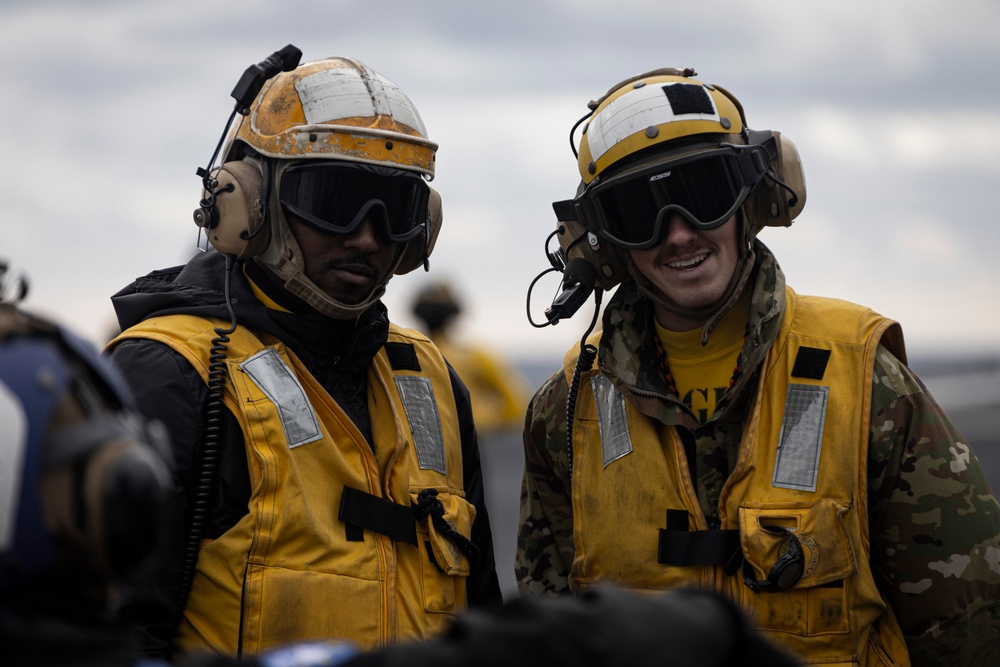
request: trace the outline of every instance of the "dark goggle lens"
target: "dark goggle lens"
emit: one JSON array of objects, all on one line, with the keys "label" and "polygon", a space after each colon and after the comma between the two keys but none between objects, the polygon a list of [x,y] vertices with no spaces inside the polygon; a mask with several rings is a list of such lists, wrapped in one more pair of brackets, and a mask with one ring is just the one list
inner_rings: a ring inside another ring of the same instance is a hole
[{"label": "dark goggle lens", "polygon": [[725,222],[741,204],[749,190],[745,185],[734,155],[710,157],[652,172],[647,172],[598,193],[595,198],[603,213],[607,233],[615,240],[631,246],[654,245],[658,242],[663,222],[661,212],[668,208],[677,211],[694,225],[705,228],[712,228]]},{"label": "dark goggle lens", "polygon": [[363,165],[310,165],[301,167],[289,167],[281,177],[280,200],[285,210],[321,231],[338,234],[350,234],[367,215],[381,222],[381,232],[392,242],[403,242],[412,239],[422,231],[427,219],[428,189],[420,177],[403,171],[369,168]]}]

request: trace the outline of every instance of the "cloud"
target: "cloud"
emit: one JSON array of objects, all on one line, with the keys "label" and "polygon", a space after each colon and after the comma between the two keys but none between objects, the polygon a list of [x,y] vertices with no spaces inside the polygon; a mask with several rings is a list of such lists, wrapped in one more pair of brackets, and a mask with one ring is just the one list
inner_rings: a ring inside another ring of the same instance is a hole
[{"label": "cloud", "polygon": [[[516,0],[507,3],[387,2],[318,2],[281,3],[183,0],[166,4],[95,0],[84,6],[69,2],[7,2],[0,11],[0,55],[8,65],[0,74],[6,103],[0,107],[0,137],[6,158],[0,166],[0,254],[28,271],[34,287],[28,305],[57,314],[95,339],[103,336],[111,317],[108,296],[138,275],[183,261],[192,251],[197,233],[190,217],[200,191],[195,169],[206,164],[234,104],[228,93],[244,69],[290,41],[303,49],[305,59],[341,54],[355,56],[386,74],[411,95],[440,149],[436,185],[445,198],[445,227],[430,265],[460,282],[470,307],[465,332],[507,351],[557,360],[588,324],[587,306],[571,321],[539,331],[525,317],[526,287],[548,265],[543,246],[555,223],[551,202],[572,196],[579,178],[568,140],[570,127],[586,112],[586,103],[626,76],[660,66],[689,66],[738,95],[753,127],[779,129],[795,141],[805,164],[809,198],[801,219],[792,229],[764,231],[796,290],[858,300],[903,320],[909,343],[932,347],[962,340],[995,347],[1000,339],[1000,269],[994,259],[1000,236],[991,195],[1000,176],[996,127],[1000,97],[1000,5],[975,1],[893,0],[876,4],[853,0],[819,5],[788,0],[712,0],[686,5],[650,1]],[[418,272],[392,280],[386,300],[396,318],[408,324],[408,298],[426,276]],[[545,280],[535,295],[540,314],[556,288]]]}]

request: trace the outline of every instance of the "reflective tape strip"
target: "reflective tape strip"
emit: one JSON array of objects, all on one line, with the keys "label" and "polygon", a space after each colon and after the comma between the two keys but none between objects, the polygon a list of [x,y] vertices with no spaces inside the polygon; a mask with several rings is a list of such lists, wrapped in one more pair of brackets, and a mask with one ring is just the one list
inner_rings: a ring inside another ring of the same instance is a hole
[{"label": "reflective tape strip", "polygon": [[604,375],[597,375],[591,381],[600,430],[603,459],[604,467],[632,452],[633,448],[630,436],[626,414],[625,400],[622,395]]},{"label": "reflective tape strip", "polygon": [[390,115],[397,121],[415,129],[423,136],[427,134],[422,119],[405,94],[391,81],[373,70],[366,69],[363,75],[350,66],[319,71],[302,78],[294,84],[300,99],[307,124],[320,124],[333,122],[347,118],[360,117],[366,118],[381,115]]},{"label": "reflective tape strip", "polygon": [[268,348],[240,364],[240,368],[248,375],[273,404],[277,407],[289,448],[293,448],[323,438],[315,412],[295,374],[288,367],[274,348]]},{"label": "reflective tape strip", "polygon": [[830,387],[798,384],[789,385],[786,400],[772,482],[772,486],[815,492],[829,392]]},{"label": "reflective tape strip", "polygon": [[426,377],[397,375],[395,379],[414,441],[419,467],[447,474],[444,443],[439,415],[431,381]]},{"label": "reflective tape strip", "polygon": [[[628,137],[649,127],[680,121],[699,120],[720,121],[720,116],[714,101],[702,85],[682,83],[652,84],[632,89],[611,102],[589,121],[587,136],[592,158],[595,162],[615,145]],[[702,95],[706,113],[691,113],[684,109],[674,112],[667,90],[673,86],[684,86],[686,90],[697,91]]]},{"label": "reflective tape strip", "polygon": [[6,552],[12,550],[14,541],[29,433],[28,419],[21,403],[14,391],[4,383],[0,382],[0,448],[0,551]]}]

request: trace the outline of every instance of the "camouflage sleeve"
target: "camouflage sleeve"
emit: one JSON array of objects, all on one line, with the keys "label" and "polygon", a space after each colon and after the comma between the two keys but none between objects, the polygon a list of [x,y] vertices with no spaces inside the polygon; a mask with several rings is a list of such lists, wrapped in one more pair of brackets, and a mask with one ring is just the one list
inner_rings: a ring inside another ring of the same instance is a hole
[{"label": "camouflage sleeve", "polygon": [[528,407],[524,433],[525,466],[521,492],[519,525],[515,558],[515,575],[521,595],[555,595],[569,592],[568,578],[574,554],[572,509],[569,462],[566,446],[566,405],[567,385],[563,372],[559,371],[549,378],[535,394]]},{"label": "camouflage sleeve", "polygon": [[966,440],[911,371],[884,348],[879,347],[873,379],[869,460],[869,501],[872,567],[884,582],[884,592],[902,627],[914,666],[993,665],[1000,663],[1000,509],[979,463]]}]

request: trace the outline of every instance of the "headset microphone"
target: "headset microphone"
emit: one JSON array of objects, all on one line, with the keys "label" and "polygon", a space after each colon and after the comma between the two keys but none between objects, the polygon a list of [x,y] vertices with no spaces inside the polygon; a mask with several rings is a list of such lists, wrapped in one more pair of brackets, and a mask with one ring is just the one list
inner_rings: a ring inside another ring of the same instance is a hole
[{"label": "headset microphone", "polygon": [[[247,116],[254,101],[267,81],[279,73],[293,71],[299,64],[303,52],[292,44],[288,44],[259,63],[248,66],[230,94],[237,101],[207,166],[198,168],[196,172],[203,184],[203,196],[193,214],[195,224],[206,233],[206,250],[209,243],[225,254],[232,254],[241,258],[258,253],[267,238],[262,238],[256,243],[249,242],[263,227],[266,210],[265,198],[262,194],[265,168],[253,165],[249,162],[235,161],[224,164],[219,168],[213,168],[236,114]],[[219,194],[236,193],[220,206]],[[222,218],[227,218],[232,222],[219,225]],[[229,209],[228,217],[221,209]]]},{"label": "headset microphone", "polygon": [[251,105],[267,80],[282,71],[288,72],[294,70],[299,64],[302,54],[301,50],[293,45],[289,44],[257,64],[249,66],[245,71],[230,95],[237,101],[236,110],[242,115],[247,115]]},{"label": "headset microphone", "polygon": [[227,122],[215,151],[210,159],[208,167],[197,169],[197,175],[203,178],[205,185],[209,186],[210,172],[234,117],[238,113],[244,116],[248,115],[251,104],[260,92],[265,82],[282,71],[292,71],[298,66],[302,54],[301,50],[293,45],[289,44],[269,56],[259,63],[249,66],[244,72],[232,91],[231,95],[237,102]]},{"label": "headset microphone", "polygon": [[580,257],[576,257],[568,261],[565,267],[561,293],[554,299],[552,305],[544,312],[549,323],[554,325],[561,319],[571,317],[585,303],[592,293],[596,284],[597,272],[592,263]]}]

